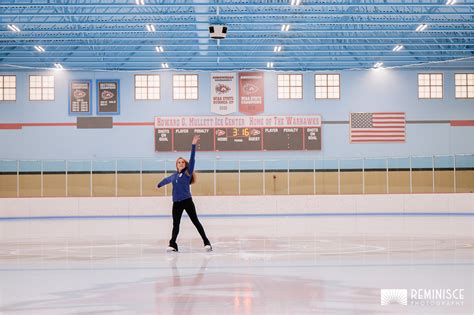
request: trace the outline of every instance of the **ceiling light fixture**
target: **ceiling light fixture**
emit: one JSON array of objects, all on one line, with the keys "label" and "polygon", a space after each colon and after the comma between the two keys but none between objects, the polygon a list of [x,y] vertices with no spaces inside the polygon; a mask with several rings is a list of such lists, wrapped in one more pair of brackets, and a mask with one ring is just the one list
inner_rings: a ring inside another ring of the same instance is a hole
[{"label": "ceiling light fixture", "polygon": [[281,31],[285,32],[289,31],[290,27],[290,26],[289,24],[286,24],[282,25]]},{"label": "ceiling light fixture", "polygon": [[8,24],[8,27],[11,31],[16,32],[20,32],[21,30],[16,26],[12,24]]},{"label": "ceiling light fixture", "polygon": [[280,52],[282,48],[282,46],[275,46],[274,48],[274,52]]},{"label": "ceiling light fixture", "polygon": [[149,32],[155,32],[156,30],[154,25],[152,24],[147,24],[146,27]]},{"label": "ceiling light fixture", "polygon": [[162,46],[157,46],[155,47],[156,51],[161,53],[165,51],[164,50]]},{"label": "ceiling light fixture", "polygon": [[456,2],[456,0],[448,0],[446,3],[446,5],[454,5]]},{"label": "ceiling light fixture", "polygon": [[267,62],[267,68],[273,68],[274,64],[273,62]]},{"label": "ceiling light fixture", "polygon": [[167,63],[163,63],[161,64],[162,68],[166,68],[165,69],[169,68],[168,64]]},{"label": "ceiling light fixture", "polygon": [[293,6],[299,6],[301,4],[301,0],[291,0],[291,3],[289,3]]},{"label": "ceiling light fixture", "polygon": [[377,62],[374,66],[374,68],[378,68],[382,67],[383,63],[384,62]]},{"label": "ceiling light fixture", "polygon": [[404,48],[404,46],[402,45],[398,45],[394,47],[393,50],[395,52],[397,52]]},{"label": "ceiling light fixture", "polygon": [[139,5],[145,5],[145,1],[143,0],[136,0],[136,4]]},{"label": "ceiling light fixture", "polygon": [[282,33],[283,32],[285,32],[289,31],[290,27],[290,25],[288,24],[283,24],[281,28]]},{"label": "ceiling light fixture", "polygon": [[54,66],[55,66],[57,70],[62,70],[65,68],[59,63],[55,63]]},{"label": "ceiling light fixture", "polygon": [[45,52],[45,49],[41,46],[34,46],[35,49],[39,52]]},{"label": "ceiling light fixture", "polygon": [[426,24],[421,24],[416,28],[416,32],[420,32],[425,30],[426,29],[428,25]]}]

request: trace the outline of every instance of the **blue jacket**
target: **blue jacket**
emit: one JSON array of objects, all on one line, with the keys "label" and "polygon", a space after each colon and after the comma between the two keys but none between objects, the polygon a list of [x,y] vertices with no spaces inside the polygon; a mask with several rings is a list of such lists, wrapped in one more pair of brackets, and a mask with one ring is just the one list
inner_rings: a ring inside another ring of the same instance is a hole
[{"label": "blue jacket", "polygon": [[173,198],[173,202],[176,202],[191,198],[190,185],[191,176],[194,170],[196,145],[193,144],[188,168],[183,169],[180,173],[177,172],[168,177],[164,178],[157,186],[159,188],[172,182],[173,187],[172,194]]}]

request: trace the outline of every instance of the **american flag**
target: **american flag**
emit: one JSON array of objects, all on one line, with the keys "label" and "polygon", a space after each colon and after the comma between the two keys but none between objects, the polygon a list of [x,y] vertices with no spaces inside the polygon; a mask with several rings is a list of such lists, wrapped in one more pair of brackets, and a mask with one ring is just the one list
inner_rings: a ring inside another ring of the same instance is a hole
[{"label": "american flag", "polygon": [[385,112],[383,113],[350,113],[350,142],[405,142],[405,113],[401,112]]}]

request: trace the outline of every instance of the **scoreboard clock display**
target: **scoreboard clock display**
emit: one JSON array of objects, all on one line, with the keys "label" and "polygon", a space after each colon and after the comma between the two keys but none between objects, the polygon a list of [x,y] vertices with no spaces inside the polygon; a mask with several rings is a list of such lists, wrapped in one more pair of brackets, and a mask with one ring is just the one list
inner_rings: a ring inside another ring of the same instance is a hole
[{"label": "scoreboard clock display", "polygon": [[215,128],[215,151],[238,151],[242,150],[249,151],[258,151],[262,149],[262,143],[261,128],[250,127],[239,128],[236,127],[232,128]]},{"label": "scoreboard clock display", "polygon": [[[204,151],[249,151],[302,150],[321,150],[321,134],[320,117],[318,115],[319,123],[314,123],[315,126],[298,126],[294,124],[282,126],[220,126],[222,123],[216,118],[217,127],[210,119],[199,121],[206,121],[207,126],[200,126],[197,128],[189,128],[185,127],[191,120],[188,121],[174,117],[168,119],[172,119],[173,123],[167,127],[165,123],[157,124],[155,119],[155,151],[159,152],[180,151],[189,151],[192,140],[195,135],[200,135],[200,140],[197,146],[197,150]],[[246,119],[240,124],[252,124],[253,120]],[[261,115],[256,117],[261,119]]]}]

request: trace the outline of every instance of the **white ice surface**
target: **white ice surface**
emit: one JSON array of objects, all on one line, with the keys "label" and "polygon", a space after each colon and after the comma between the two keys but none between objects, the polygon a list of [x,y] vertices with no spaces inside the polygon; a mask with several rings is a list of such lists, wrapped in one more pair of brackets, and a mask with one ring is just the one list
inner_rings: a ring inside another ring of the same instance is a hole
[{"label": "white ice surface", "polygon": [[[170,255],[165,252],[171,229],[171,218],[26,220],[0,221],[0,314],[206,314],[474,314],[474,216],[319,216],[281,217],[200,217],[215,251],[206,254],[198,234],[187,217],[183,217],[178,243],[181,251]],[[448,289],[463,289],[464,298],[461,305],[386,305],[380,306],[380,289]]]}]

